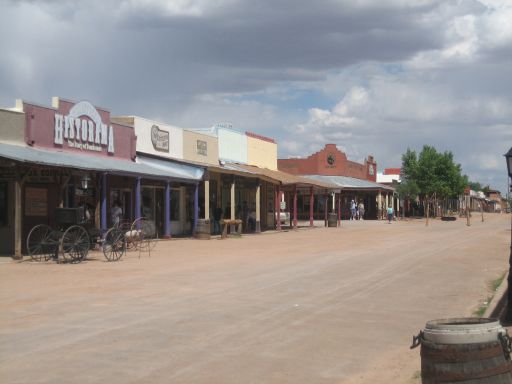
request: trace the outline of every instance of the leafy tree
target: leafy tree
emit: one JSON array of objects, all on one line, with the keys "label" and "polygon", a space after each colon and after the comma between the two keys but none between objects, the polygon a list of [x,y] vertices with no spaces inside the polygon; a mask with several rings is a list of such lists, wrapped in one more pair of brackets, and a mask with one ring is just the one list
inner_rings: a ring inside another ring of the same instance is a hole
[{"label": "leafy tree", "polygon": [[482,185],[478,182],[469,181],[468,184],[471,190],[477,191],[481,191],[483,189]]},{"label": "leafy tree", "polygon": [[416,183],[412,180],[407,180],[402,182],[396,186],[396,191],[398,194],[402,199],[414,200],[418,196],[420,192],[419,188]]},{"label": "leafy tree", "polygon": [[418,157],[415,151],[408,149],[402,157],[402,167],[404,186],[404,193],[418,191],[418,195],[422,197],[426,206],[426,225],[428,225],[430,203],[440,198],[455,197],[461,194],[468,182],[467,176],[461,174],[461,165],[455,163],[451,152],[438,153],[433,146],[424,145]]}]

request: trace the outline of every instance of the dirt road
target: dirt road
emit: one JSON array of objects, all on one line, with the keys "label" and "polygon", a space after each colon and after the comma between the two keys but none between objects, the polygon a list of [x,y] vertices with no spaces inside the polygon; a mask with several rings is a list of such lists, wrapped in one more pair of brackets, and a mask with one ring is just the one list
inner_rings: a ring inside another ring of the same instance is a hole
[{"label": "dirt road", "polygon": [[224,240],[173,240],[159,243],[152,255],[129,253],[118,263],[106,263],[99,253],[83,264],[63,265],[43,263],[0,261],[0,377],[3,383],[322,383],[415,383],[420,369],[419,349],[409,351],[411,337],[430,319],[471,315],[489,295],[488,283],[508,270],[510,231],[510,215],[486,215],[485,223],[475,218],[469,228],[462,219],[452,222],[431,221],[429,228],[421,220],[387,223],[374,221],[342,222],[342,228],[320,228],[246,236]]}]

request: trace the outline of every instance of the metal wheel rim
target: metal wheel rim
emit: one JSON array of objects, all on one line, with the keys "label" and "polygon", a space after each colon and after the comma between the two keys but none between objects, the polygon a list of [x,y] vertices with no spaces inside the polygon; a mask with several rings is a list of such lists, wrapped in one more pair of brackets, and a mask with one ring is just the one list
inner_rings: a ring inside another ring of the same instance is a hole
[{"label": "metal wheel rim", "polygon": [[61,240],[61,247],[63,255],[65,260],[71,259],[71,261],[79,262],[83,260],[87,255],[89,250],[90,244],[89,237],[86,230],[82,227],[77,225],[75,225],[68,228],[64,233]]},{"label": "metal wheel rim", "polygon": [[102,249],[105,257],[108,261],[116,261],[120,259],[124,254],[126,250],[126,244],[124,236],[124,231],[116,228],[112,228],[106,233],[105,238],[102,245]]},{"label": "metal wheel rim", "polygon": [[135,243],[135,248],[136,248],[142,251],[150,251],[155,247],[157,239],[156,227],[154,222],[143,217],[134,221],[131,228],[131,231],[138,231],[137,241]]},{"label": "metal wheel rim", "polygon": [[[132,241],[125,236],[124,241],[125,239],[125,251],[129,251],[134,250],[137,248],[137,244]],[[124,235],[132,230],[132,223],[130,222],[124,222],[119,225],[120,230],[122,230]]]},{"label": "metal wheel rim", "polygon": [[52,258],[55,254],[58,247],[58,241],[53,239],[52,238],[52,229],[48,226],[44,224],[40,224],[32,228],[27,237],[26,245],[27,247],[27,251],[32,260],[36,261],[40,261],[44,259],[46,261]]}]

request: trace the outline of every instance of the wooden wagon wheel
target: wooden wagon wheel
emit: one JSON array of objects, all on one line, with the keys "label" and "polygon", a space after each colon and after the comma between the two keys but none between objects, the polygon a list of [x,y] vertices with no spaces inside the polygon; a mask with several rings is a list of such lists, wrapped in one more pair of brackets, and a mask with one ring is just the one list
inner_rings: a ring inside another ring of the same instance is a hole
[{"label": "wooden wagon wheel", "polygon": [[132,242],[131,231],[132,223],[127,220],[123,220],[118,224],[118,228],[123,231],[123,235],[125,236],[125,246],[127,251],[135,250],[137,246],[137,242]]},{"label": "wooden wagon wheel", "polygon": [[55,232],[48,225],[40,224],[32,228],[27,237],[26,245],[27,247],[27,251],[32,260],[37,261],[45,260],[46,261],[56,257],[59,245],[59,239]]},{"label": "wooden wagon wheel", "polygon": [[149,252],[153,249],[156,244],[157,240],[157,234],[156,227],[154,221],[142,217],[142,218],[137,219],[133,222],[130,233],[131,233],[134,239],[134,243],[139,251],[144,251]]},{"label": "wooden wagon wheel", "polygon": [[84,227],[77,225],[73,225],[66,230],[63,235],[60,243],[63,256],[65,261],[70,261],[79,262],[83,260],[87,256],[90,246],[90,242],[88,234]]},{"label": "wooden wagon wheel", "polygon": [[125,231],[119,228],[110,228],[105,235],[102,245],[103,254],[108,261],[116,261],[120,259],[124,254],[126,250]]}]

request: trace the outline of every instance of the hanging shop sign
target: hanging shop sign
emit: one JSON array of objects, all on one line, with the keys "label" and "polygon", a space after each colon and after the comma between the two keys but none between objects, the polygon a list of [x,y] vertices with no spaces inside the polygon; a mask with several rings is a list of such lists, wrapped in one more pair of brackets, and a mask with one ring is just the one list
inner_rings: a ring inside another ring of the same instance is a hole
[{"label": "hanging shop sign", "polygon": [[72,107],[67,115],[55,113],[54,143],[60,145],[66,143],[69,147],[83,150],[96,151],[101,152],[105,147],[109,153],[114,153],[114,131],[112,126],[108,125],[103,122],[99,113],[93,105],[85,100],[76,104]]},{"label": "hanging shop sign", "polygon": [[163,152],[169,152],[169,132],[161,129],[157,125],[153,125],[151,128],[151,138],[152,144],[155,150]]}]

